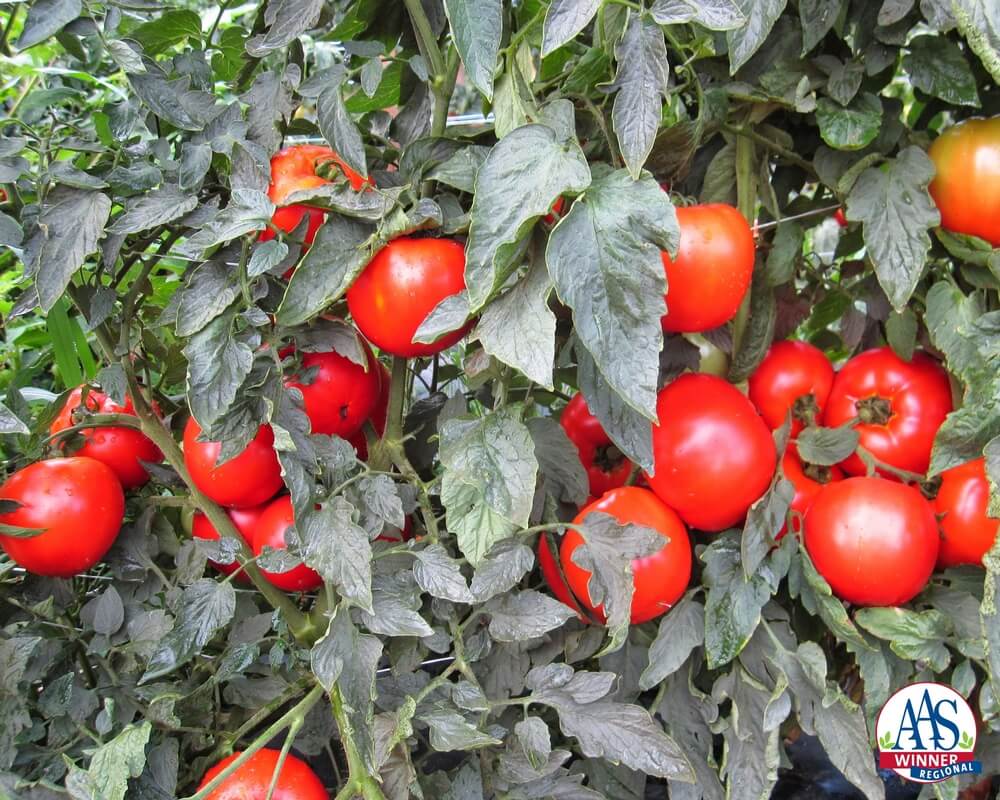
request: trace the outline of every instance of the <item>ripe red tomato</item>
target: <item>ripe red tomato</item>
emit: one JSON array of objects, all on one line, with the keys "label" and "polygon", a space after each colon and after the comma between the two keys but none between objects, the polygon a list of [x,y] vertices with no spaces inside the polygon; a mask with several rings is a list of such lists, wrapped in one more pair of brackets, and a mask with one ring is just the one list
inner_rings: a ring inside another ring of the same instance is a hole
[{"label": "ripe red tomato", "polygon": [[906,603],[923,589],[933,571],[939,548],[938,526],[931,505],[916,488],[877,477],[853,477],[827,484],[819,492],[808,511],[805,520],[805,546],[818,571],[827,581],[836,595],[845,601],[859,605],[894,606]]},{"label": "ripe red tomato", "polygon": [[408,515],[405,519],[404,526],[401,530],[387,525],[383,530],[383,532],[376,537],[376,541],[383,541],[393,543],[399,543],[408,541],[413,538],[413,524],[411,519]]},{"label": "ripe red tomato", "polygon": [[[281,150],[271,158],[271,180],[268,191],[269,197],[274,204],[278,205],[295,192],[320,186],[331,182],[317,174],[317,167],[325,162],[333,162],[347,178],[353,190],[361,190],[368,181],[350,168],[331,148],[315,145],[294,145]],[[302,204],[295,204],[278,208],[272,218],[272,223],[283,232],[290,233],[298,226],[305,215],[309,215],[308,229],[305,238],[305,244],[311,244],[325,217],[325,212],[321,209]],[[261,233],[260,239],[264,241],[274,238],[274,231],[267,229]]]},{"label": "ripe red tomato", "polygon": [[940,211],[942,227],[953,232],[980,237],[995,246],[1000,246],[1000,116],[988,119],[968,119],[950,128],[933,142],[928,152],[936,168],[936,176],[929,186],[930,193]]},{"label": "ripe red tomato", "polygon": [[368,359],[367,369],[336,352],[307,353],[302,356],[302,369],[310,376],[307,383],[303,383],[295,376],[284,381],[288,387],[298,389],[303,395],[305,411],[310,420],[312,433],[338,436],[348,438],[357,433],[375,409],[380,389],[380,375],[376,360],[367,344],[362,344]]},{"label": "ripe red tomato", "polygon": [[[953,409],[951,389],[947,373],[935,360],[923,353],[915,353],[911,362],[905,362],[887,346],[863,352],[849,360],[836,375],[824,413],[824,425],[834,428],[858,416],[863,420],[855,426],[860,435],[860,444],[879,460],[899,469],[921,474],[927,471],[934,438],[945,417]],[[852,455],[841,464],[846,473],[865,474],[864,462],[856,455]]]},{"label": "ripe red tomato", "polygon": [[[163,457],[159,449],[140,431],[123,427],[99,427],[86,429],[80,432],[83,442],[73,455],[94,458],[110,467],[124,488],[131,489],[144,485],[149,480],[149,474],[139,461],[154,463],[161,461]],[[102,414],[123,414],[134,415],[134,409],[130,398],[126,398],[125,405],[119,405],[102,392],[91,390],[87,392],[86,407],[91,412]],[[50,433],[54,434],[74,426],[73,413],[81,404],[82,386],[71,391],[66,403],[50,427]]]},{"label": "ripe red tomato", "polygon": [[539,538],[537,546],[537,557],[540,571],[545,582],[554,597],[575,611],[582,622],[589,622],[589,618],[584,613],[579,603],[573,594],[561,571],[557,557],[552,551],[546,540],[546,535],[542,534]]},{"label": "ripe red tomato", "polygon": [[942,568],[966,564],[981,564],[983,556],[988,552],[996,539],[1000,520],[988,516],[989,486],[986,475],[984,458],[980,458],[943,472],[941,476],[941,484],[934,502],[934,509],[940,519],[940,527],[943,535],[937,565]]},{"label": "ripe red tomato", "polygon": [[633,463],[622,455],[613,444],[597,419],[590,413],[583,395],[578,393],[571,400],[563,410],[560,422],[568,437],[575,445],[588,476],[590,495],[600,496],[614,488],[624,486],[632,471]]},{"label": "ripe red tomato", "polygon": [[[842,471],[837,466],[825,467],[814,465],[805,465],[793,448],[789,447],[782,459],[782,470],[785,477],[794,486],[795,492],[790,508],[803,517],[824,485],[833,481],[842,480],[844,476]],[[793,515],[792,530],[799,534],[801,527],[801,520]],[[787,531],[787,525],[782,527],[775,539],[780,540]]]},{"label": "ripe red tomato", "polygon": [[748,399],[729,383],[715,376],[699,374],[684,374],[659,391],[657,406],[659,425],[653,427],[654,475],[646,475],[650,488],[690,526],[707,531],[720,531],[741,522],[749,508],[768,488],[776,466],[777,455],[771,433]]},{"label": "ripe red tomato", "polygon": [[[261,505],[255,507],[243,509],[229,509],[227,512],[234,525],[245,541],[249,543],[252,533],[253,526],[268,506]],[[199,539],[214,541],[220,538],[219,533],[204,514],[198,512],[193,515],[191,531],[192,536]],[[219,563],[209,560],[210,565],[227,576],[240,569],[238,561],[228,564]],[[241,571],[237,578],[240,582],[249,582],[246,574]]]},{"label": "ripe red tomato", "polygon": [[256,436],[242,453],[221,465],[215,466],[221,450],[220,442],[203,442],[196,440],[202,431],[195,419],[190,417],[184,430],[184,460],[192,479],[200,491],[219,504],[232,508],[247,508],[259,505],[274,496],[282,487],[281,469],[273,447],[274,437],[272,429],[268,425],[261,426]]},{"label": "ripe red tomato", "polygon": [[87,570],[102,559],[116,539],[124,517],[124,498],[122,488],[113,471],[104,463],[88,457],[69,457],[36,462],[12,474],[0,489],[0,500],[12,500],[22,505],[13,511],[0,515],[0,524],[45,530],[32,537],[0,536],[0,545],[15,562],[34,574],[61,577],[69,577]]},{"label": "ripe red tomato", "polygon": [[[632,560],[634,590],[631,612],[631,623],[636,624],[656,618],[666,612],[683,594],[690,580],[692,560],[691,547],[686,528],[678,515],[650,491],[636,487],[628,486],[611,490],[598,500],[583,508],[574,520],[574,524],[581,524],[591,512],[602,512],[612,516],[622,523],[633,523],[654,529],[669,540],[660,551],[650,556]],[[560,561],[569,586],[580,603],[604,621],[603,606],[596,607],[591,603],[587,585],[592,574],[576,565],[571,558],[572,552],[584,542],[578,531],[570,530],[564,535],[560,549]]]},{"label": "ripe red tomato", "polygon": [[429,356],[442,351],[459,341],[467,332],[469,325],[444,335],[431,344],[413,343],[412,338],[423,321],[442,300],[464,290],[465,253],[462,245],[450,239],[401,237],[392,241],[378,252],[347,292],[348,307],[356,325],[369,340],[384,352],[401,357]]},{"label": "ripe red tomato", "polygon": [[[254,555],[258,557],[266,546],[276,550],[287,548],[285,536],[287,529],[294,525],[294,514],[290,497],[285,495],[275,499],[267,506],[251,528],[251,544]],[[281,573],[262,571],[267,580],[275,586],[286,591],[311,591],[322,585],[323,581],[319,574],[304,564],[300,564],[287,572]]]},{"label": "ripe red tomato", "polygon": [[722,203],[676,208],[681,235],[676,260],[663,251],[662,256],[668,286],[666,295],[667,313],[661,319],[663,330],[671,332],[698,332],[710,330],[723,325],[734,317],[750,285],[755,257],[754,237],[747,220],[733,207]]},{"label": "ripe red tomato", "polygon": [[[384,433],[386,427],[391,385],[391,375],[388,369],[380,362],[376,361],[377,365],[376,372],[379,384],[379,391],[374,408],[370,416],[370,420],[377,434],[381,437]],[[368,447],[363,425],[361,429],[347,439],[354,447],[360,460],[366,461],[368,457]]]},{"label": "ripe red tomato", "polygon": [[792,435],[796,434],[805,424],[815,422],[826,403],[834,378],[834,368],[823,351],[803,341],[787,340],[774,343],[754,373],[749,377],[747,395],[771,430],[779,428],[784,422],[788,412],[792,410]]},{"label": "ripe red tomato", "polygon": [[834,221],[835,220],[839,227],[844,228],[848,227],[849,223],[844,212],[843,208],[839,208],[834,211],[833,216]]},{"label": "ripe red tomato", "polygon": [[564,198],[560,196],[556,200],[551,207],[550,213],[544,216],[542,221],[549,226],[554,226],[559,220],[561,218],[565,203]]},{"label": "ripe red tomato", "polygon": [[[280,751],[264,748],[254,754],[216,789],[207,796],[206,800],[266,800],[273,775],[277,767]],[[319,778],[305,762],[289,753],[285,759],[271,800],[329,800],[329,795]],[[208,770],[199,786],[199,791],[242,754],[237,751]]]}]

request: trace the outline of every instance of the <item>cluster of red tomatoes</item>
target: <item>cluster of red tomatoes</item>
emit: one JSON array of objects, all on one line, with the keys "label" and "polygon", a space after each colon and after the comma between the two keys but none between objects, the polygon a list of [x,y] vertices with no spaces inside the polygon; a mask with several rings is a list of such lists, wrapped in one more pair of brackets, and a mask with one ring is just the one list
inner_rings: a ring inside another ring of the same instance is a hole
[{"label": "cluster of red tomatoes", "polygon": [[[689,583],[692,559],[688,528],[714,533],[739,524],[772,483],[777,457],[772,431],[791,419],[791,441],[781,459],[782,473],[795,489],[789,515],[793,531],[801,534],[810,558],[840,598],[860,605],[897,605],[911,600],[926,584],[934,568],[979,563],[996,538],[999,522],[987,516],[989,489],[982,458],[944,472],[933,501],[904,479],[926,474],[936,432],[952,408],[951,386],[945,370],[928,355],[917,352],[908,363],[888,348],[873,349],[853,357],[837,373],[823,352],[804,342],[786,341],[775,344],[749,381],[748,397],[720,378],[702,374],[684,374],[660,390],[657,407],[659,425],[653,427],[654,473],[636,477],[649,488],[626,485],[636,468],[620,454],[578,394],[563,411],[562,422],[587,471],[593,499],[573,521],[578,525],[592,512],[605,512],[624,522],[654,528],[670,540],[659,553],[633,561],[634,587],[632,622],[642,622],[663,614],[683,593]],[[544,536],[539,543],[539,559],[544,576],[558,599],[603,621],[603,609],[590,602],[589,573],[573,562],[572,553],[583,541],[573,529],[564,536],[556,559]],[[800,458],[794,439],[809,425],[854,427],[861,447],[870,455],[875,474],[856,453],[829,467],[809,464]]]}]

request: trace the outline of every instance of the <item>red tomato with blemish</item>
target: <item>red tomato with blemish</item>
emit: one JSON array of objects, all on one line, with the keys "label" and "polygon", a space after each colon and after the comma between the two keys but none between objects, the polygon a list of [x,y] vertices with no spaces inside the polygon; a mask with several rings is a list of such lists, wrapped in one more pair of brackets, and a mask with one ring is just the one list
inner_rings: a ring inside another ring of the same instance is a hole
[{"label": "red tomato with blemish", "polygon": [[[795,533],[799,533],[801,529],[801,519],[807,512],[815,498],[827,483],[843,479],[843,473],[837,466],[827,467],[804,464],[793,448],[789,447],[782,459],[782,469],[784,476],[793,485],[795,492],[789,509],[798,513],[792,517],[792,528]],[[787,531],[787,525],[782,527],[775,539],[780,540]]]},{"label": "red tomato with blemish", "polygon": [[[294,145],[277,152],[271,159],[271,180],[268,191],[268,195],[273,204],[279,205],[290,195],[298,191],[314,188],[331,182],[317,174],[318,165],[331,161],[346,176],[353,190],[362,190],[368,181],[348,167],[335,151],[325,146],[311,145]],[[309,219],[305,240],[306,246],[312,243],[318,230],[325,218],[325,210],[302,204],[278,207],[272,218],[272,224],[286,233],[291,233],[308,213]],[[264,242],[275,237],[273,230],[265,229],[259,238]]]},{"label": "red tomato with blemish", "polygon": [[313,433],[349,438],[358,432],[376,407],[380,390],[380,375],[376,360],[367,344],[362,342],[368,365],[361,365],[336,352],[304,353],[301,362],[304,377],[294,376],[285,380],[286,386],[297,389],[303,394],[305,414],[309,417]]}]

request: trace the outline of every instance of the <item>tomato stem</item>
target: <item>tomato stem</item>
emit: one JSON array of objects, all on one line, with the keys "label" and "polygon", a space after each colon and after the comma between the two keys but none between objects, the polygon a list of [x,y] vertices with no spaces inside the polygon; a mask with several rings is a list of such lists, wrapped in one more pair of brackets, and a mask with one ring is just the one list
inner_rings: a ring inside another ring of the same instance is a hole
[{"label": "tomato stem", "polygon": [[323,687],[317,684],[303,699],[265,730],[237,757],[198,791],[183,800],[204,800],[211,794],[229,777],[275,737],[284,730],[293,726],[300,728],[307,714],[323,693]]},{"label": "tomato stem", "polygon": [[338,685],[334,685],[329,694],[333,714],[338,727],[348,764],[349,771],[347,784],[337,793],[336,798],[350,798],[360,793],[365,800],[386,800],[378,782],[370,773],[351,735],[352,728],[344,706],[342,694]]},{"label": "tomato stem", "polygon": [[860,421],[865,424],[883,425],[887,424],[893,415],[892,405],[889,400],[878,396],[873,396],[856,402],[856,407]]}]

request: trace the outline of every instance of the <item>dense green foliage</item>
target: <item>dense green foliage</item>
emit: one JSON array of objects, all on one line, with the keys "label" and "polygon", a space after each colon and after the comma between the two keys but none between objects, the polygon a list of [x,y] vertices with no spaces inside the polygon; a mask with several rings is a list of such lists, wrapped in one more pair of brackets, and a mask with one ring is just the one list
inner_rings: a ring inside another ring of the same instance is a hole
[{"label": "dense green foliage", "polygon": [[[742,386],[774,341],[794,336],[817,345],[836,362],[886,342],[906,360],[921,347],[944,361],[961,402],[937,433],[928,478],[984,454],[1000,512],[1000,257],[988,242],[943,231],[928,187],[936,171],[925,150],[941,131],[966,117],[1000,115],[1000,11],[981,0],[519,0],[284,0],[187,6],[134,0],[34,0],[0,5],[0,278],[2,315],[0,441],[8,473],[57,451],[49,428],[69,390],[88,381],[137,413],[132,419],[165,455],[147,485],[128,494],[124,527],[104,563],[73,579],[42,578],[0,561],[0,797],[151,800],[192,796],[207,768],[234,751],[284,742],[311,763],[336,797],[545,798],[768,798],[789,736],[817,733],[834,764],[870,799],[884,796],[872,753],[873,717],[894,689],[919,679],[948,682],[969,698],[984,719],[976,750],[988,774],[1000,769],[1000,548],[978,565],[937,572],[921,595],[901,608],[855,608],[838,601],[792,534],[774,546],[791,498],[780,469],[742,527],[694,535],[694,570],[689,592],[660,620],[629,626],[630,558],[656,547],[648,529],[600,517],[585,526],[585,557],[606,600],[608,627],[584,623],[553,597],[534,565],[539,532],[561,533],[587,498],[587,477],[557,415],[579,390],[619,451],[651,470],[658,389],[685,370],[715,372]],[[377,250],[407,233],[464,243],[466,292],[448,297],[423,322],[415,338],[426,343],[469,322],[470,334],[438,356],[380,359],[392,374],[385,435],[366,425],[368,460],[337,436],[311,434],[300,393],[285,386],[306,354],[333,350],[358,365],[367,359],[349,319],[346,292]],[[286,553],[264,550],[255,563],[277,573],[304,561],[324,584],[315,594],[282,593],[248,560],[249,583],[225,578],[206,563],[250,559],[229,517],[193,486],[178,443],[190,413],[230,459],[268,423],[297,522]],[[671,303],[660,251],[678,252],[677,204],[729,202],[757,227],[753,285],[732,323],[700,334],[664,334],[659,320]],[[356,191],[340,176],[294,197],[330,211],[307,252],[304,223],[288,233],[273,228],[269,158],[284,145],[324,141],[375,187]],[[859,444],[851,428],[805,433],[801,448],[818,465],[839,462]],[[224,533],[220,544],[190,538],[196,509]],[[926,788],[924,796],[957,797],[956,780]],[[417,538],[382,540],[410,520]],[[90,424],[133,424],[115,412]],[[561,196],[561,217],[544,219]]]}]

